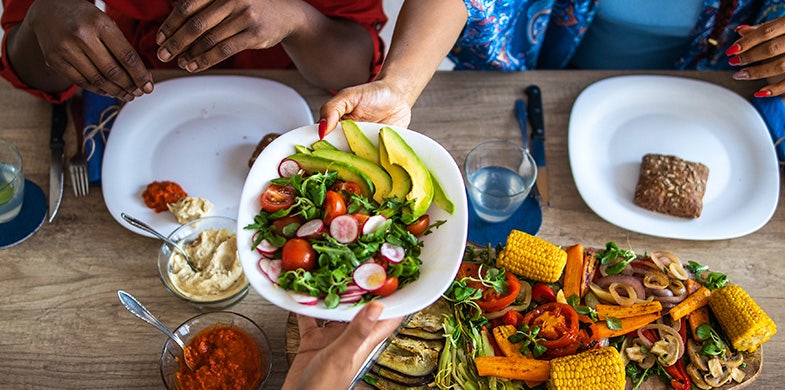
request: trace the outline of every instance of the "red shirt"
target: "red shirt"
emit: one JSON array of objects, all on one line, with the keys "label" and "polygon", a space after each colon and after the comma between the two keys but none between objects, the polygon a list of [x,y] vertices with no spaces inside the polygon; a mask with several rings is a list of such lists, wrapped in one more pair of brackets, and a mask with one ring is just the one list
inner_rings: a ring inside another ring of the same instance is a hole
[{"label": "red shirt", "polygon": [[[116,23],[149,68],[155,69],[178,68],[176,61],[165,63],[158,60],[157,55],[158,46],[155,42],[155,36],[161,24],[171,12],[173,5],[172,0],[147,0],[143,1],[123,0],[105,0],[106,12]],[[374,56],[370,74],[375,75],[379,70],[383,61],[384,48],[379,32],[387,20],[380,0],[304,0],[330,18],[342,18],[351,20],[365,27],[372,39],[374,46]],[[0,75],[12,83],[15,87],[53,102],[60,102],[68,98],[75,91],[76,85],[60,93],[52,94],[33,89],[19,79],[8,61],[6,42],[9,30],[21,22],[34,0],[3,0],[3,10],[0,22],[4,31],[0,61]],[[243,51],[214,66],[214,68],[249,69],[279,69],[294,68],[294,64],[280,45],[268,49]]]}]

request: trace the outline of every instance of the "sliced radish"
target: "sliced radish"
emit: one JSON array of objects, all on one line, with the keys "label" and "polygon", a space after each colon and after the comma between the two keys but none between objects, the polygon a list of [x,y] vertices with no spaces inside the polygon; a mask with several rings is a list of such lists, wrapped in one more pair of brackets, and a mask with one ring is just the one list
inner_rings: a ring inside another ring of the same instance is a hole
[{"label": "sliced radish", "polygon": [[386,222],[387,218],[382,215],[375,215],[368,218],[363,225],[362,230],[362,234],[365,235],[374,233]]},{"label": "sliced radish", "polygon": [[363,289],[370,291],[380,288],[384,283],[387,277],[385,269],[380,264],[373,262],[366,262],[356,268],[353,273],[353,280],[356,285]]},{"label": "sliced radish", "polygon": [[281,270],[281,259],[270,259],[265,257],[261,257],[258,263],[259,268],[266,277],[273,283],[277,284],[280,276]]},{"label": "sliced radish", "polygon": [[339,242],[345,244],[353,242],[358,238],[359,228],[357,221],[352,215],[345,214],[335,217],[330,224],[330,235]]},{"label": "sliced radish", "polygon": [[339,303],[351,303],[356,302],[362,299],[363,294],[353,294],[355,295],[343,296],[343,295],[339,297]]},{"label": "sliced radish", "polygon": [[355,284],[351,283],[347,285],[347,289],[340,295],[346,295],[358,293],[365,294],[367,291],[361,288]]},{"label": "sliced radish", "polygon": [[293,160],[286,158],[284,158],[279,164],[278,168],[278,172],[280,177],[292,177],[298,173],[301,169],[299,163]]},{"label": "sliced radish", "polygon": [[289,296],[293,299],[298,303],[306,305],[316,305],[318,301],[318,298],[313,296],[309,294],[293,292],[292,291],[288,291]]},{"label": "sliced radish", "polygon": [[300,238],[318,238],[324,230],[324,222],[320,219],[314,219],[305,223],[299,227],[295,235]]},{"label": "sliced radish", "polygon": [[256,248],[258,252],[264,255],[270,256],[274,254],[279,248],[280,247],[275,246],[265,239],[263,239],[257,246]]},{"label": "sliced radish", "polygon": [[383,258],[392,263],[399,263],[404,260],[405,254],[405,249],[399,246],[390,244],[386,242],[381,245],[380,249],[380,253]]}]

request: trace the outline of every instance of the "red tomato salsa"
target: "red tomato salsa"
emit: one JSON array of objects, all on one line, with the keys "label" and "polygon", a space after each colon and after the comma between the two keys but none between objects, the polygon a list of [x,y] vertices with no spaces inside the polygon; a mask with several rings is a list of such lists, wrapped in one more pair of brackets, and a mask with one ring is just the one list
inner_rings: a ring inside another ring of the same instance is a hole
[{"label": "red tomato salsa", "polygon": [[219,324],[213,327],[203,330],[193,338],[186,348],[185,359],[189,361],[196,369],[192,371],[186,366],[184,360],[181,364],[180,371],[176,373],[177,381],[180,389],[253,389],[262,378],[262,358],[255,342],[249,335],[239,328],[229,325]]}]

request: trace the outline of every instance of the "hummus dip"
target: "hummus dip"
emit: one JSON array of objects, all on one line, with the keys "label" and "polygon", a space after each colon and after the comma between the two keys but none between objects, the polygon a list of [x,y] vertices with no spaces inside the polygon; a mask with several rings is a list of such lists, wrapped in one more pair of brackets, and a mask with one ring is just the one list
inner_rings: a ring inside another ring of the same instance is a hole
[{"label": "hummus dip", "polygon": [[237,248],[236,234],[223,229],[210,229],[200,233],[197,238],[186,244],[181,243],[181,247],[190,257],[196,268],[201,271],[193,272],[179,251],[174,251],[170,258],[169,273],[170,279],[173,285],[183,296],[196,301],[212,301],[226,298],[238,292],[248,284],[240,263]]}]

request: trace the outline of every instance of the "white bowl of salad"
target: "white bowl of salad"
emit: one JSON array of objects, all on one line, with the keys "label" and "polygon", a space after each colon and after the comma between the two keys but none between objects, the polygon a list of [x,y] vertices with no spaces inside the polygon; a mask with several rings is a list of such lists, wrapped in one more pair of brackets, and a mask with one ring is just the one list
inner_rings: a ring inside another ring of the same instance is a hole
[{"label": "white bowl of salad", "polygon": [[[269,302],[289,311],[325,320],[350,321],[366,302],[379,298],[386,306],[381,318],[401,317],[419,311],[434,302],[449,287],[461,263],[467,237],[468,219],[464,182],[459,168],[450,154],[437,142],[415,131],[381,124],[345,121],[320,143],[316,125],[305,126],[285,133],[267,146],[257,158],[246,179],[239,206],[237,236],[239,253],[243,269],[252,287]],[[357,136],[360,132],[368,149],[358,150]],[[401,177],[410,179],[412,184],[402,193]],[[382,160],[367,164],[380,149]],[[411,154],[399,155],[398,151],[407,149]],[[389,146],[397,140],[404,146]],[[399,171],[388,175],[380,172]]]}]

